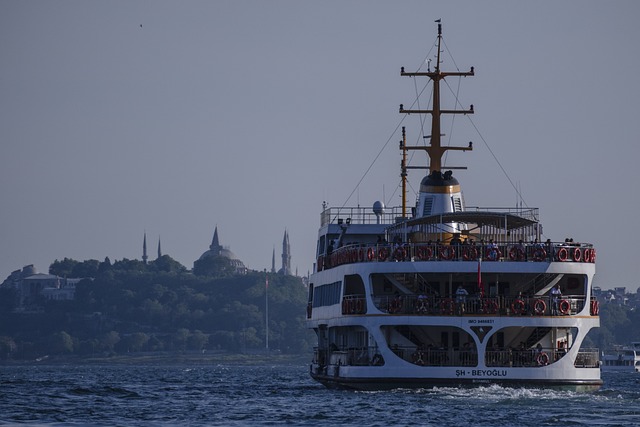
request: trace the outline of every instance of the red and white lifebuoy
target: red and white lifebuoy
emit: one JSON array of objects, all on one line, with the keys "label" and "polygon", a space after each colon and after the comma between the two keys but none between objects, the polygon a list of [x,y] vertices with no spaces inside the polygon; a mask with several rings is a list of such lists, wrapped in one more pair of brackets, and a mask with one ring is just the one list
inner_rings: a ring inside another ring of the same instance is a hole
[{"label": "red and white lifebuoy", "polygon": [[537,356],[536,360],[539,366],[544,366],[548,365],[550,359],[549,358],[548,354],[544,352],[542,352]]},{"label": "red and white lifebuoy", "polygon": [[558,260],[562,262],[566,261],[568,258],[568,252],[566,248],[564,247],[563,247],[559,249],[557,255]]},{"label": "red and white lifebuoy", "polygon": [[525,302],[521,299],[516,299],[511,305],[511,309],[514,314],[522,314],[525,312],[526,308]]},{"label": "red and white lifebuoy", "polygon": [[441,259],[446,260],[452,260],[454,256],[455,252],[454,253],[454,248],[450,246],[441,246],[439,250],[439,254]]},{"label": "red and white lifebuoy", "polygon": [[574,262],[578,262],[581,261],[582,257],[582,250],[579,248],[575,248],[573,252],[573,258]]},{"label": "red and white lifebuoy", "polygon": [[541,299],[537,299],[534,304],[534,311],[537,315],[541,315],[545,313],[546,309],[546,305],[545,301]]},{"label": "red and white lifebuoy", "polygon": [[540,247],[539,247],[537,248],[536,248],[533,254],[534,261],[539,262],[544,260],[545,259],[546,259],[547,254],[545,249]]},{"label": "red and white lifebuoy", "polygon": [[525,253],[520,247],[514,246],[509,250],[509,259],[512,261],[520,261],[524,260],[525,257]]}]

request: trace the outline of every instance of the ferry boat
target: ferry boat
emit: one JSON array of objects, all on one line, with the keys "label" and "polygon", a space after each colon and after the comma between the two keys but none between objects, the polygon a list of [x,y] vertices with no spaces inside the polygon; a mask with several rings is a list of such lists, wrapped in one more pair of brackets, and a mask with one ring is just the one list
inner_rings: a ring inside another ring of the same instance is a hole
[{"label": "ferry boat", "polygon": [[615,371],[640,372],[640,342],[634,342],[627,346],[615,346],[609,351],[603,352],[601,359],[601,369],[604,371]]},{"label": "ferry boat", "polygon": [[[543,240],[538,208],[483,208],[465,206],[460,184],[450,169],[466,169],[443,166],[443,156],[448,150],[473,151],[473,145],[449,146],[441,144],[441,114],[473,114],[474,110],[449,110],[440,107],[440,85],[445,78],[474,76],[474,67],[466,72],[441,71],[442,26],[438,23],[436,68],[410,73],[401,68],[401,76],[430,79],[433,93],[431,110],[400,109],[400,113],[431,115],[431,134],[426,145],[408,146],[405,127],[402,131],[401,154],[402,206],[388,208],[379,200],[370,207],[331,207],[323,203],[317,243],[317,260],[309,282],[307,325],[318,337],[310,368],[310,377],[329,387],[369,390],[497,383],[516,386],[555,386],[594,391],[601,386],[598,349],[580,348],[589,330],[599,327],[598,304],[591,294],[597,251],[591,243]],[[406,189],[409,166],[406,154],[411,150],[426,151],[429,163],[421,169],[429,171],[420,183],[415,206],[407,210]]]}]

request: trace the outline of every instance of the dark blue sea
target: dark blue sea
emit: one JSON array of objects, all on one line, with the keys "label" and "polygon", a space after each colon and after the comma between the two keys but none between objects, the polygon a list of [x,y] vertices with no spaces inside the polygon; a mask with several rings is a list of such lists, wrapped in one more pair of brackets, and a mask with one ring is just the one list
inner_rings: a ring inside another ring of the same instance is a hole
[{"label": "dark blue sea", "polygon": [[0,425],[76,426],[81,425],[128,426],[209,425],[213,426],[280,425],[427,426],[625,426],[640,425],[640,376],[629,373],[602,373],[605,384],[599,392],[583,393],[543,389],[508,388],[497,386],[470,388],[442,387],[433,389],[368,392],[330,390],[310,380],[307,365],[285,366],[245,366],[223,365],[197,366],[53,365],[0,366]]}]

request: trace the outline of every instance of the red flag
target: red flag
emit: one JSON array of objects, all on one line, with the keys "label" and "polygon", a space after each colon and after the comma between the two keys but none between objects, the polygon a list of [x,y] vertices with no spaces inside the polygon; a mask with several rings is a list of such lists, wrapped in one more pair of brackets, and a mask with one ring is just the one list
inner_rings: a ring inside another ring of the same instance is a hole
[{"label": "red flag", "polygon": [[482,283],[481,274],[481,257],[478,257],[478,265],[477,276],[478,288],[482,299],[483,297],[484,299],[484,288]]}]

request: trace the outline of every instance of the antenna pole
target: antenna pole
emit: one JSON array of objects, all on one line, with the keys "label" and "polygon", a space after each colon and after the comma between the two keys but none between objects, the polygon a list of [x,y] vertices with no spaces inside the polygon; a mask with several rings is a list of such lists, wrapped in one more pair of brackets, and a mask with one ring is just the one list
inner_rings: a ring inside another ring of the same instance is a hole
[{"label": "antenna pole", "polygon": [[428,110],[405,110],[403,104],[400,105],[400,113],[409,114],[413,113],[418,114],[432,114],[432,121],[430,143],[428,146],[416,146],[406,147],[405,150],[414,149],[421,149],[427,152],[429,159],[429,167],[430,172],[442,170],[442,157],[447,150],[462,150],[460,151],[472,150],[472,146],[463,147],[445,146],[441,146],[441,123],[440,118],[442,114],[474,114],[473,105],[467,110],[442,110],[440,106],[440,81],[449,76],[474,76],[474,70],[472,66],[468,72],[443,72],[440,70],[442,39],[442,25],[437,20],[438,24],[437,49],[437,59],[434,71],[429,70],[426,72],[405,72],[404,67],[401,68],[401,76],[425,76],[430,78],[433,82],[433,102],[432,109]]}]

